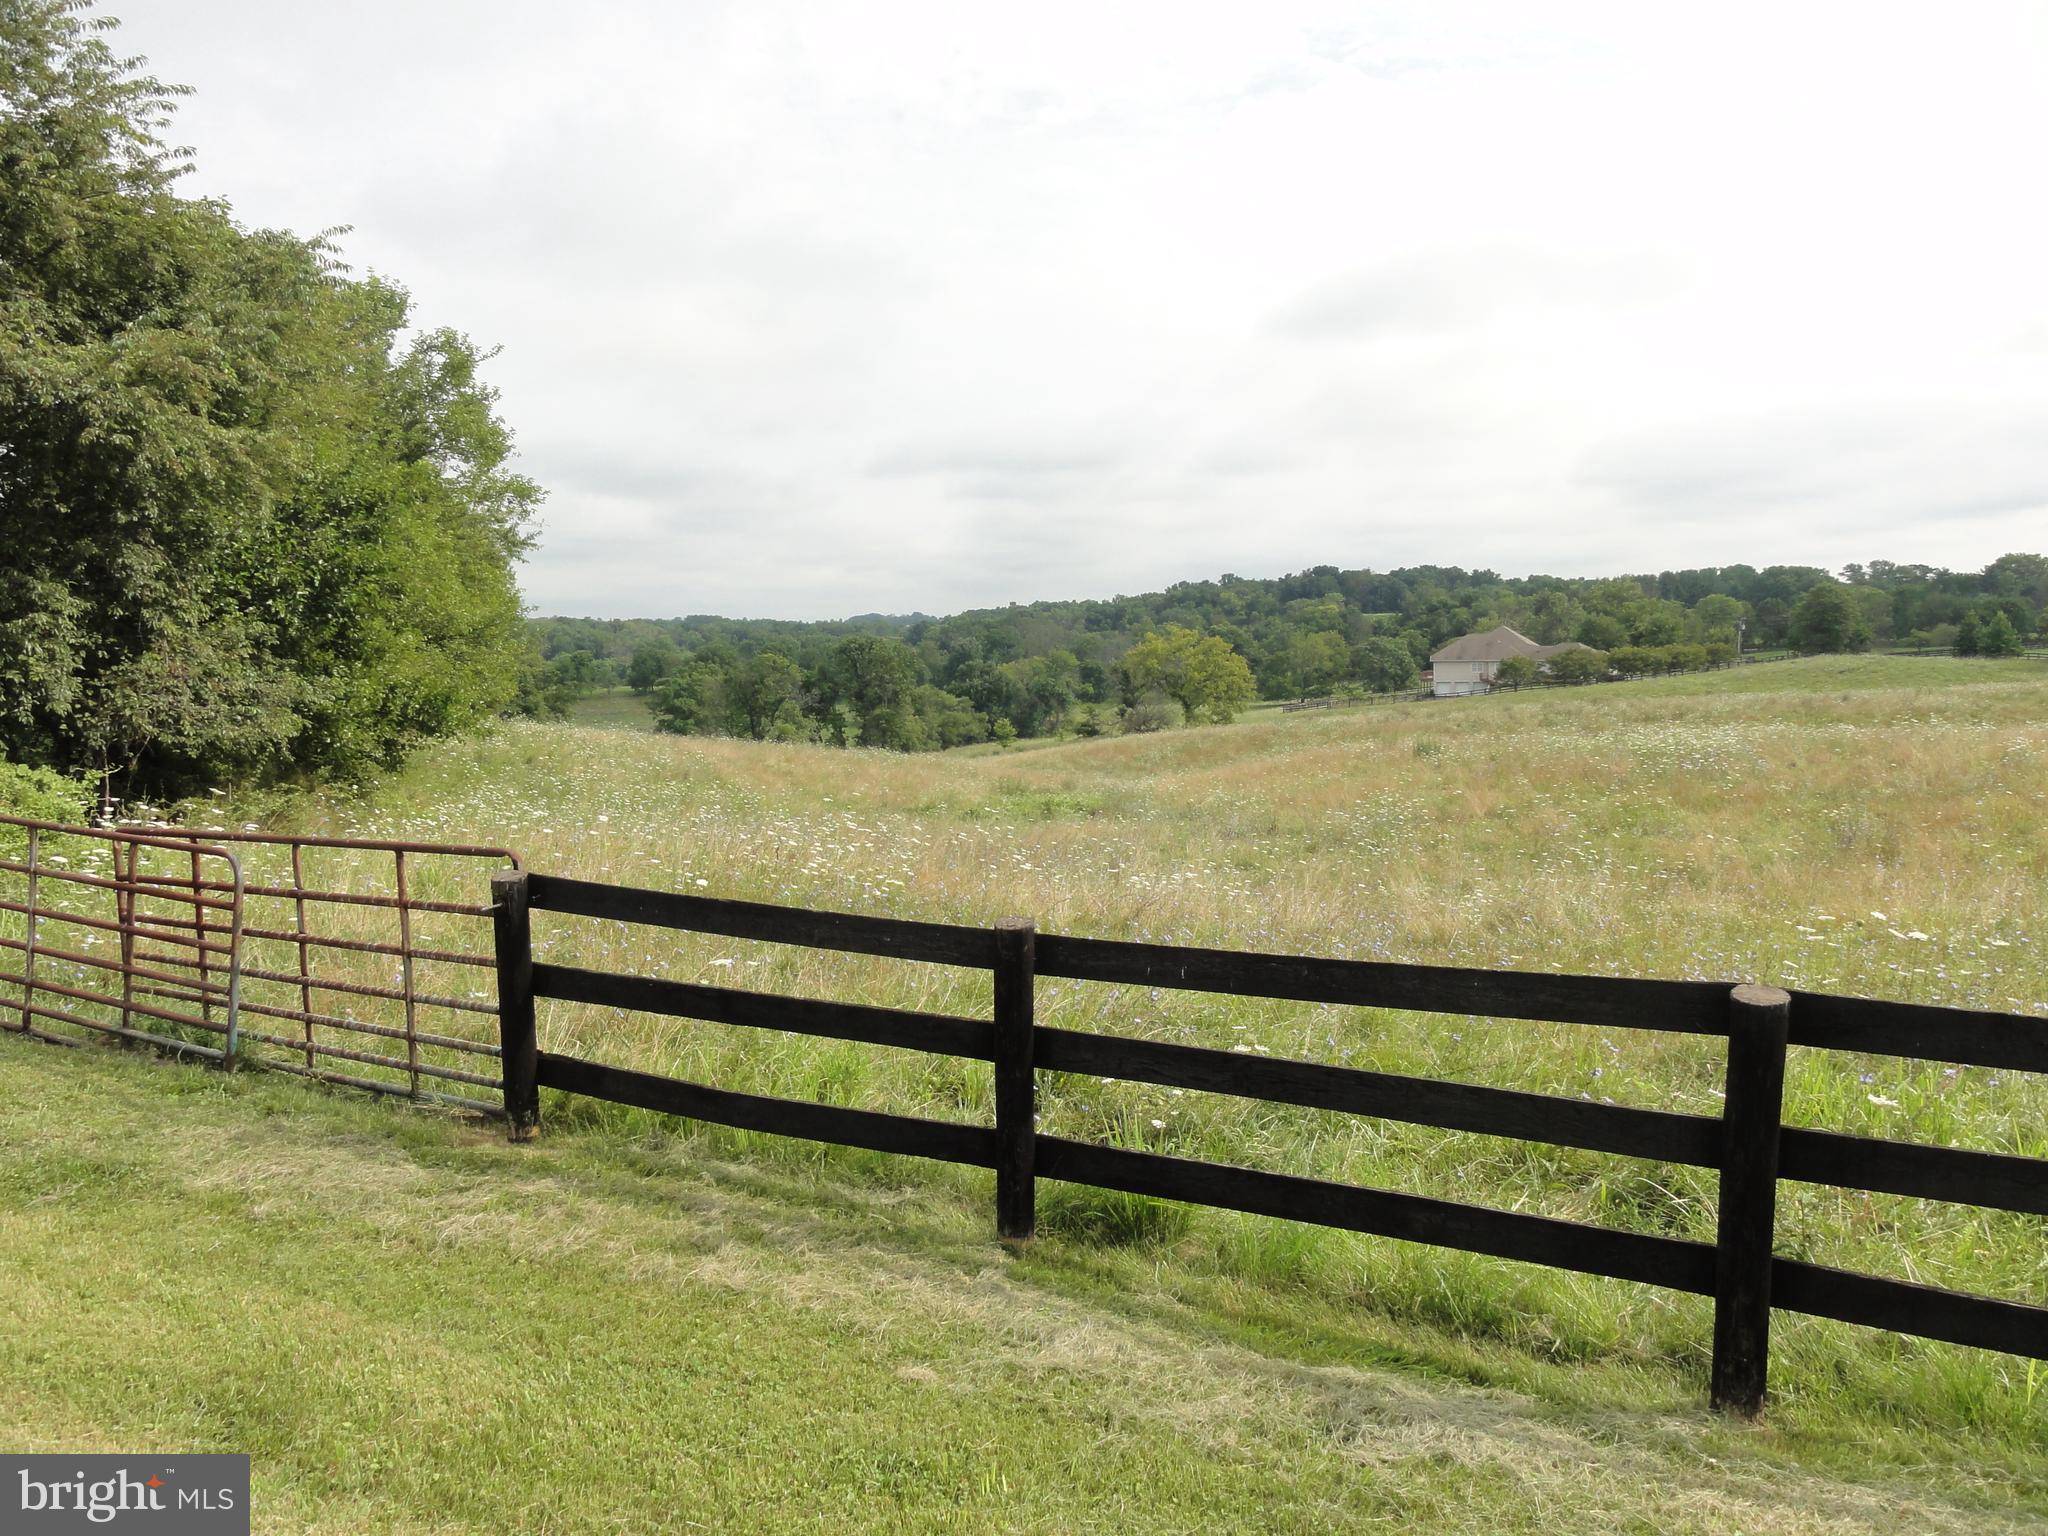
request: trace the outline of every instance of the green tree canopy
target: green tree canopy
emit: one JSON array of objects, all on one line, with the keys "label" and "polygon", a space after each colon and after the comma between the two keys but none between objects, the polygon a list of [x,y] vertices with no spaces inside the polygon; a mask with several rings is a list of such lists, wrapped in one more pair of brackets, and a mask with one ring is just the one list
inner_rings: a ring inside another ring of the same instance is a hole
[{"label": "green tree canopy", "polygon": [[1864,650],[1871,643],[1871,634],[1860,607],[1847,586],[1830,582],[1810,588],[1792,611],[1791,632],[1794,643],[1808,654]]},{"label": "green tree canopy", "polygon": [[1250,665],[1220,636],[1205,636],[1178,624],[1168,624],[1164,631],[1149,633],[1124,656],[1124,668],[1134,693],[1155,689],[1177,702],[1192,722],[1229,723],[1257,694]]},{"label": "green tree canopy", "polygon": [[397,761],[419,739],[459,729],[512,699],[524,649],[513,573],[540,492],[507,467],[512,443],[478,370],[488,355],[451,330],[403,339],[412,317],[402,289],[346,274],[327,241],[239,227],[221,204],[175,196],[182,161],[160,137],[178,93],[112,53],[104,24],[68,0],[0,0],[0,521],[9,551],[0,573],[0,746],[19,759],[110,774],[133,770],[155,788],[221,775],[360,770]]}]

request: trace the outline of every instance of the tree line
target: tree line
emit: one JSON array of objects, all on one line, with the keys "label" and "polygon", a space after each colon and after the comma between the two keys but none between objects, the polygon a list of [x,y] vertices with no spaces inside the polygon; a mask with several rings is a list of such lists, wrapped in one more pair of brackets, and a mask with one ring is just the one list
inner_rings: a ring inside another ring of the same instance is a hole
[{"label": "tree line", "polygon": [[173,793],[236,778],[355,775],[397,763],[415,743],[487,720],[513,702],[530,642],[513,573],[541,493],[508,467],[512,441],[480,371],[489,354],[452,330],[419,329],[403,288],[348,272],[330,239],[242,227],[223,203],[176,195],[188,161],[162,137],[179,94],[109,47],[109,26],[73,0],[0,0],[0,522],[8,544],[0,572],[0,757],[96,779],[120,792]]},{"label": "tree line", "polygon": [[[1817,568],[1733,566],[1610,578],[1502,577],[1493,572],[1431,566],[1381,572],[1323,567],[1264,581],[1231,576],[1113,600],[1034,603],[944,617],[868,615],[836,622],[752,621],[703,616],[672,620],[541,619],[533,627],[543,661],[524,698],[531,713],[557,712],[586,690],[625,684],[647,695],[669,730],[927,749],[1008,736],[1155,728],[1184,719],[1221,718],[1221,705],[1197,694],[1178,697],[1163,678],[1220,668],[1251,698],[1279,699],[1412,689],[1431,653],[1459,635],[1507,624],[1543,645],[1575,640],[1589,649],[1556,656],[1545,667],[1557,681],[1681,671],[1725,663],[1740,650],[1854,651],[1881,644],[1952,648],[1962,654],[2012,655],[2039,632],[2048,601],[2048,557],[2011,553],[1972,573],[1881,561],[1846,567],[1839,578]],[[1179,655],[1206,639],[1205,664],[1159,666],[1160,650]]]}]

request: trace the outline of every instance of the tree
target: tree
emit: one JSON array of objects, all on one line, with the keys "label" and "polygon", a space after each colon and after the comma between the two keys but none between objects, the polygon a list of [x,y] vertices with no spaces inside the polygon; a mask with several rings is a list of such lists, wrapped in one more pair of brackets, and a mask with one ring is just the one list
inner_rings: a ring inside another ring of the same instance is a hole
[{"label": "tree", "polygon": [[1177,702],[1189,720],[1228,724],[1257,694],[1249,664],[1221,637],[1201,635],[1178,624],[1168,624],[1164,632],[1149,632],[1124,658],[1125,673],[1135,694],[1155,689]]},{"label": "tree", "polygon": [[726,671],[715,662],[699,659],[688,664],[660,687],[652,706],[658,729],[679,734],[719,734],[725,727],[730,716]]},{"label": "tree", "polygon": [[1953,643],[1954,653],[1959,656],[1974,656],[1980,654],[1982,639],[1982,627],[1975,611],[1965,613],[1956,627]]},{"label": "tree", "polygon": [[1352,669],[1365,685],[1374,692],[1389,693],[1415,687],[1419,678],[1419,669],[1410,648],[1395,636],[1371,636],[1353,650]]},{"label": "tree", "polygon": [[415,333],[407,295],[386,281],[348,278],[325,241],[241,229],[222,205],[173,195],[184,162],[159,139],[178,91],[135,72],[106,45],[103,25],[69,0],[0,0],[0,510],[9,546],[0,577],[0,745],[14,755],[172,790],[226,774],[272,777],[288,769],[356,774],[395,763],[420,739],[460,730],[513,701],[525,655],[513,565],[525,547],[539,489],[508,469],[512,441],[480,372],[490,354],[449,330]]},{"label": "tree", "polygon": [[1747,606],[1730,595],[1715,593],[1702,597],[1693,607],[1690,614],[1690,629],[1695,639],[1703,643],[1725,641],[1732,644],[1737,634],[1737,627],[1747,616]]},{"label": "tree", "polygon": [[1871,639],[1870,630],[1848,588],[1838,583],[1828,581],[1810,587],[1792,611],[1790,626],[1792,640],[1799,649],[1808,654],[1855,651],[1867,648]]},{"label": "tree", "polygon": [[1024,707],[994,718],[1008,718],[1027,735],[1058,735],[1063,732],[1079,686],[1079,663],[1071,651],[1055,650],[1044,655],[1005,664],[1003,671],[1011,679],[1016,697]]},{"label": "tree", "polygon": [[1628,630],[1621,621],[1606,613],[1589,615],[1579,626],[1573,637],[1580,642],[1596,650],[1608,651],[1628,643]]},{"label": "tree", "polygon": [[764,740],[787,706],[795,705],[801,697],[804,676],[796,664],[778,652],[770,651],[751,659],[729,675],[727,689],[737,734]]},{"label": "tree", "polygon": [[1295,636],[1288,644],[1286,666],[1293,685],[1292,691],[1299,697],[1319,696],[1329,693],[1350,671],[1350,652],[1339,632],[1321,630]]},{"label": "tree", "polygon": [[1526,656],[1512,655],[1499,662],[1496,667],[1493,680],[1495,686],[1506,688],[1519,688],[1535,682],[1537,674],[1535,663]]},{"label": "tree", "polygon": [[672,641],[662,638],[636,646],[626,673],[626,684],[636,692],[644,694],[652,692],[669,677],[681,669],[684,661],[683,653]]},{"label": "tree", "polygon": [[1976,654],[1988,657],[1997,657],[2019,655],[2023,649],[2021,636],[2004,610],[1998,610],[1980,627]]},{"label": "tree", "polygon": [[910,692],[919,685],[922,670],[915,653],[899,639],[872,635],[855,635],[839,642],[818,669],[815,680],[822,706],[844,705],[850,712],[859,745],[916,751],[919,737],[915,713],[910,707]]}]

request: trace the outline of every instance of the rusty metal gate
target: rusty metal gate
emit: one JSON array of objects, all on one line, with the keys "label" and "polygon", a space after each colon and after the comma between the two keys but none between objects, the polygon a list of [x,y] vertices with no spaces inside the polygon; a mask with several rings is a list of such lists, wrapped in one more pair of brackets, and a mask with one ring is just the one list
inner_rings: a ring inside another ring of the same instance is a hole
[{"label": "rusty metal gate", "polygon": [[[76,827],[0,819],[0,967],[19,957],[20,970],[0,968],[0,1018],[46,1038],[75,1039],[90,1031],[495,1115],[502,1111],[489,903],[482,899],[491,869],[520,867],[515,853],[496,847],[152,826]],[[67,923],[89,933],[79,949],[51,942]],[[119,936],[118,953],[90,954],[106,935]]]}]

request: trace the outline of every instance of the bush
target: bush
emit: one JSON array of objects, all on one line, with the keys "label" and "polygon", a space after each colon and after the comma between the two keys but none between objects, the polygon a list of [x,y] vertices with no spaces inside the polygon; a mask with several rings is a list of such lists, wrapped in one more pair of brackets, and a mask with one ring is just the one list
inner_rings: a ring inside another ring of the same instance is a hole
[{"label": "bush", "polygon": [[1600,651],[1589,649],[1578,649],[1558,653],[1549,661],[1549,673],[1554,680],[1565,683],[1585,683],[1604,678],[1608,667],[1608,657]]},{"label": "bush", "polygon": [[1126,734],[1140,734],[1175,728],[1185,723],[1185,712],[1177,702],[1158,694],[1148,694],[1122,711],[1119,720],[1121,731]]},{"label": "bush", "polygon": [[[76,824],[85,821],[95,796],[89,786],[81,780],[73,779],[49,769],[16,764],[0,759],[0,813],[35,820]],[[25,845],[25,835],[15,828],[0,826],[0,848],[14,853]]]}]

